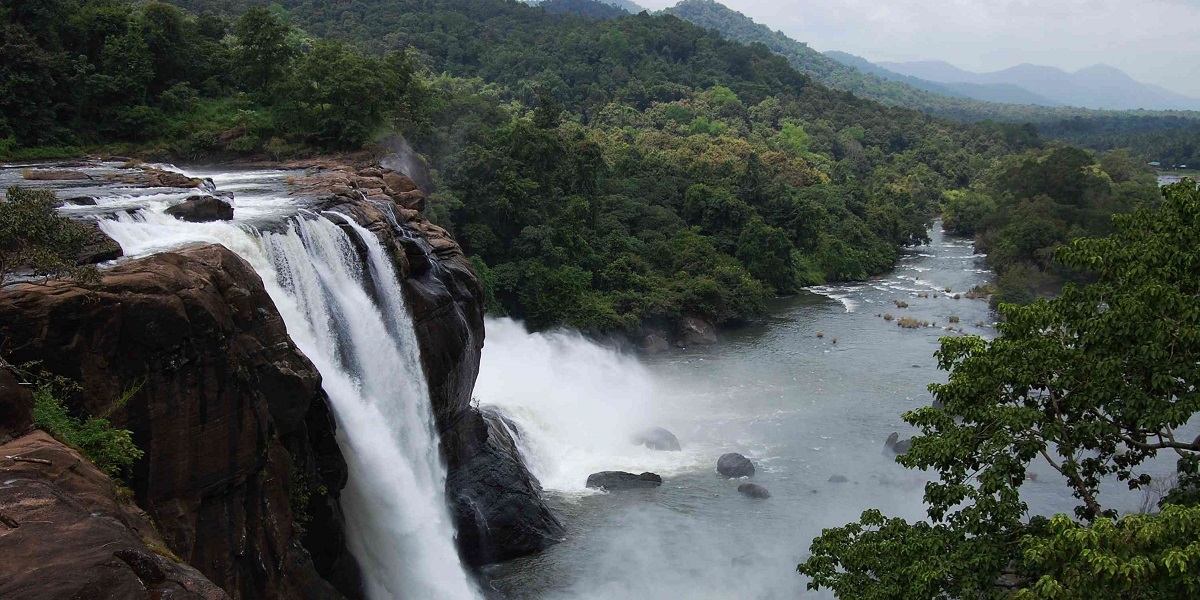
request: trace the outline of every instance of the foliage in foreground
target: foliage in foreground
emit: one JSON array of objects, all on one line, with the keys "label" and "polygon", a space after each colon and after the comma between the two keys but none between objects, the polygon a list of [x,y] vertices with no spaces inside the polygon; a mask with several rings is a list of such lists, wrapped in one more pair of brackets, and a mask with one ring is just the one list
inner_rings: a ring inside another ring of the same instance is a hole
[{"label": "foliage in foreground", "polygon": [[138,389],[129,390],[103,414],[82,419],[71,415],[63,403],[64,398],[79,391],[78,384],[60,376],[44,375],[37,380],[34,389],[34,416],[35,426],[45,431],[63,443],[74,448],[108,476],[120,479],[126,477],[134,463],[145,454],[133,441],[131,430],[114,428],[108,418],[112,411],[122,406]]},{"label": "foliage in foreground", "polygon": [[[904,414],[904,419],[922,431],[897,461],[908,468],[931,470],[939,477],[924,490],[929,522],[909,523],[867,510],[860,522],[826,530],[813,543],[811,557],[797,569],[811,578],[809,588],[828,588],[845,598],[1005,597],[1013,586],[1029,598],[1180,598],[1194,595],[1200,582],[1200,543],[1195,539],[1197,470],[1200,465],[1200,440],[1181,439],[1175,433],[1200,410],[1200,258],[1200,191],[1191,179],[1165,188],[1161,206],[1114,217],[1112,236],[1076,240],[1055,254],[1064,265],[1093,273],[1094,284],[1066,287],[1060,297],[1023,306],[1001,305],[1000,337],[988,342],[976,337],[944,338],[937,358],[950,380],[930,387],[941,408],[927,407]],[[1099,488],[1114,478],[1135,489],[1155,483],[1146,462],[1164,451],[1176,458],[1178,486],[1165,497],[1160,514],[1128,516],[1115,525],[1116,511],[1105,505]],[[1062,474],[1077,502],[1072,516],[1026,519],[1028,508],[1020,495],[1030,462],[1041,460]]]},{"label": "foliage in foreground", "polygon": [[34,276],[57,277],[69,275],[84,280],[94,280],[98,275],[93,267],[78,267],[77,262],[81,251],[91,238],[91,232],[88,227],[58,214],[55,208],[57,201],[54,191],[30,189],[13,186],[7,190],[6,198],[0,199],[0,288],[7,284],[15,271],[28,269]]}]

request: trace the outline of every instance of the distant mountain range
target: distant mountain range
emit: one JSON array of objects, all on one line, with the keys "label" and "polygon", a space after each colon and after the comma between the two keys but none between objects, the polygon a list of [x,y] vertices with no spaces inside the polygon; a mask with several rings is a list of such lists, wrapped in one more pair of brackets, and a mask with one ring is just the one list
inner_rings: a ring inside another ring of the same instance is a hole
[{"label": "distant mountain range", "polygon": [[1039,95],[1019,86],[1007,83],[968,83],[964,81],[950,81],[944,82],[900,73],[870,62],[861,57],[838,51],[826,51],[825,55],[841,63],[855,68],[866,73],[874,74],[885,79],[902,83],[924,90],[951,97],[967,98],[989,102],[1051,106],[1063,106],[1064,104]]},{"label": "distant mountain range", "polygon": [[976,99],[988,99],[971,92],[971,86],[981,94],[1000,85],[1010,93],[1026,93],[1026,100],[1018,102],[1054,106],[1072,106],[1088,108],[1121,110],[1136,109],[1175,110],[1200,110],[1200,99],[1187,97],[1158,86],[1138,82],[1121,70],[1105,65],[1097,65],[1071,73],[1058,68],[1028,64],[1023,64],[999,71],[987,73],[976,73],[959,68],[943,61],[900,62],[879,62],[875,67],[899,75],[941,84],[963,92]]}]

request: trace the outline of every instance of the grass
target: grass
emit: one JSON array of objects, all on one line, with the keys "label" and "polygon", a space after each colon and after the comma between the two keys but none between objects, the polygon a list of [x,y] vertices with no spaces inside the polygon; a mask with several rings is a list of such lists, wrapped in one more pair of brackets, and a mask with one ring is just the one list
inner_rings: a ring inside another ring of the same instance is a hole
[{"label": "grass", "polygon": [[115,479],[123,479],[133,464],[143,456],[144,452],[133,443],[131,430],[114,428],[107,417],[115,410],[121,406],[140,389],[140,385],[127,391],[100,416],[90,416],[85,419],[72,416],[63,403],[62,398],[79,391],[79,384],[59,376],[42,376],[34,388],[34,416],[35,426],[45,431],[63,443],[75,449],[102,471]]},{"label": "grass", "polygon": [[889,322],[893,320],[894,318],[892,314],[890,313],[884,313],[882,317],[884,320]]},{"label": "grass", "polygon": [[995,293],[996,289],[994,285],[989,284],[987,285],[977,285],[973,287],[965,293],[965,297],[969,299],[986,299],[990,296]]},{"label": "grass", "polygon": [[930,327],[929,323],[915,318],[905,316],[907,317],[901,317],[897,323],[901,328],[914,329],[924,327]]},{"label": "grass", "polygon": [[953,324],[959,323],[960,321],[960,317],[956,316],[950,316],[949,318],[949,322]]},{"label": "grass", "polygon": [[908,308],[909,304],[905,301],[899,300],[894,300],[893,302],[897,308],[905,309]]}]

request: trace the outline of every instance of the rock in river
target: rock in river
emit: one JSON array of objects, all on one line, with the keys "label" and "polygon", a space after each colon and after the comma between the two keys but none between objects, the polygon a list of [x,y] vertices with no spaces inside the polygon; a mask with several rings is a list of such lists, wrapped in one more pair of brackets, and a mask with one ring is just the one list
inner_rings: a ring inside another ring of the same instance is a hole
[{"label": "rock in river", "polygon": [[760,499],[765,499],[770,498],[770,494],[767,489],[759,485],[751,483],[744,483],[737,488],[739,493],[740,493],[751,498]]},{"label": "rock in river", "polygon": [[889,453],[898,455],[906,453],[911,444],[911,438],[900,440],[898,432],[892,432],[885,442],[884,451],[885,454]]},{"label": "rock in river", "polygon": [[593,474],[589,476],[586,485],[589,488],[603,489],[609,491],[615,491],[657,487],[661,485],[662,481],[661,477],[653,473],[645,472],[639,475],[620,471],[606,471]]},{"label": "rock in river", "polygon": [[670,451],[680,451],[681,447],[677,437],[670,431],[660,427],[655,427],[641,431],[633,436],[632,440],[635,445],[644,446],[653,450]]},{"label": "rock in river", "polygon": [[182,203],[169,207],[164,213],[182,220],[190,222],[206,222],[220,220],[232,220],[234,211],[233,206],[224,199],[209,195],[197,195],[190,197]]},{"label": "rock in river", "polygon": [[728,478],[749,477],[755,475],[755,469],[751,461],[742,455],[737,453],[728,453],[721,456],[718,461],[717,470],[720,474]]}]

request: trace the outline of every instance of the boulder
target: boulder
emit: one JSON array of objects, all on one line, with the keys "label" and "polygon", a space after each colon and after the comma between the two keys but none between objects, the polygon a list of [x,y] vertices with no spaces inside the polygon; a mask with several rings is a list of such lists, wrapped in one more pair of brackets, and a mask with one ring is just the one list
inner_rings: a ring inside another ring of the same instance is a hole
[{"label": "boulder", "polygon": [[393,193],[400,194],[413,191],[418,189],[417,185],[411,178],[401,173],[389,169],[383,171],[382,176],[383,181]]},{"label": "boulder", "polygon": [[845,483],[849,481],[848,478],[842,475],[832,475],[827,481],[831,483]]},{"label": "boulder", "polygon": [[152,187],[196,188],[204,184],[202,179],[189,177],[181,173],[150,167],[144,167],[142,170],[142,177],[136,179]]},{"label": "boulder", "polygon": [[101,230],[98,222],[91,222],[90,227],[90,236],[80,253],[76,263],[80,265],[96,264],[123,257],[123,251],[119,244]]},{"label": "boulder", "polygon": [[[134,467],[127,485],[157,524],[169,549],[235,598],[335,598],[361,595],[354,577],[356,564],[346,548],[339,498],[348,473],[336,442],[334,420],[317,371],[288,336],[282,318],[250,264],[220,245],[195,245],[106,268],[99,286],[58,279],[39,285],[13,285],[0,294],[0,338],[7,341],[10,362],[19,364],[40,359],[44,368],[81,384],[80,392],[63,400],[77,414],[107,414],[115,427],[129,429],[145,456]],[[136,388],[125,404],[114,409],[113,400]],[[304,536],[295,525],[298,513],[307,516]]]},{"label": "boulder", "polygon": [[736,453],[727,453],[718,458],[717,469],[718,473],[728,478],[751,477],[755,474],[755,469],[751,461],[743,455]]},{"label": "boulder", "polygon": [[86,180],[93,179],[89,175],[81,171],[54,169],[26,169],[22,174],[24,179],[29,180],[42,180],[55,181],[78,180]]},{"label": "boulder", "polygon": [[0,360],[0,445],[5,443],[28,432],[33,426],[33,411],[34,399],[31,392],[27,387],[20,384],[12,370],[7,364]]},{"label": "boulder", "polygon": [[632,440],[635,445],[644,446],[653,450],[670,451],[680,451],[681,447],[677,437],[670,431],[660,427],[654,427],[642,431],[634,435]]},{"label": "boulder", "polygon": [[422,212],[426,206],[426,195],[421,190],[413,190],[406,192],[397,194],[393,197],[401,206],[407,209]]},{"label": "boulder", "polygon": [[165,213],[176,218],[190,222],[207,222],[219,220],[229,220],[233,219],[234,209],[231,204],[223,199],[210,195],[198,195],[190,197],[183,202],[167,208]]},{"label": "boulder", "polygon": [[197,570],[156,552],[168,547],[144,512],[120,496],[112,481],[74,451],[39,430],[0,446],[0,456],[18,456],[42,462],[11,461],[0,458],[5,485],[0,486],[0,575],[0,597],[63,600],[114,598],[140,600],[175,598],[194,600],[229,600],[230,596]]},{"label": "boulder", "polygon": [[900,440],[898,432],[893,432],[885,441],[883,453],[895,455],[904,454],[909,448],[911,444],[911,438]]},{"label": "boulder", "polygon": [[596,489],[602,489],[608,491],[618,491],[659,487],[662,483],[662,478],[656,474],[647,472],[636,474],[619,471],[605,471],[590,475],[587,480],[586,487]]},{"label": "boulder", "polygon": [[767,489],[759,485],[751,483],[743,483],[737,488],[738,492],[751,498],[760,499],[765,499],[770,498],[770,494]]},{"label": "boulder", "polygon": [[714,326],[707,322],[696,317],[689,316],[683,318],[678,325],[677,346],[684,347],[703,345],[710,345],[716,343],[717,339]]},{"label": "boulder", "polygon": [[65,204],[77,206],[94,206],[98,204],[96,198],[88,196],[79,196],[75,197],[67,198],[63,201]]},{"label": "boulder", "polygon": [[642,339],[639,345],[641,350],[649,354],[656,354],[667,350],[671,347],[665,333],[660,331],[649,331]]}]

